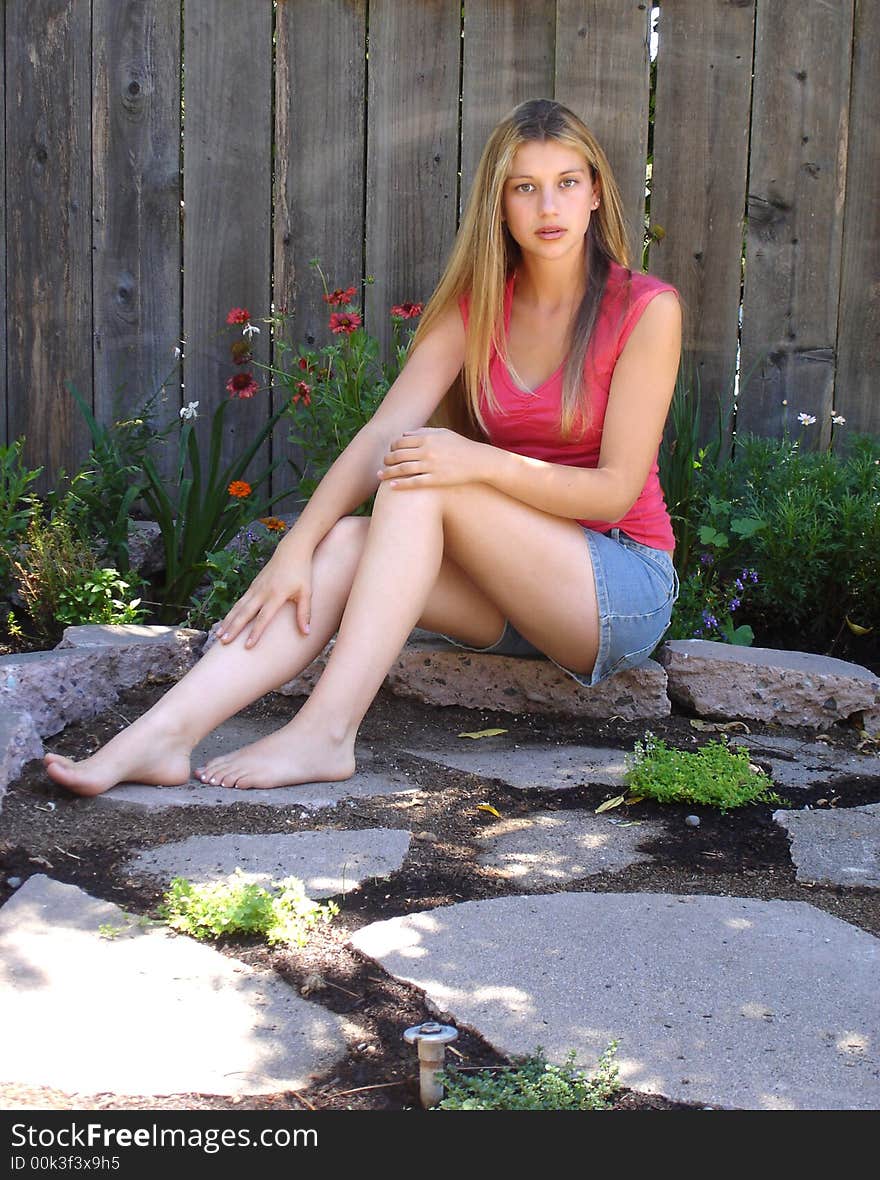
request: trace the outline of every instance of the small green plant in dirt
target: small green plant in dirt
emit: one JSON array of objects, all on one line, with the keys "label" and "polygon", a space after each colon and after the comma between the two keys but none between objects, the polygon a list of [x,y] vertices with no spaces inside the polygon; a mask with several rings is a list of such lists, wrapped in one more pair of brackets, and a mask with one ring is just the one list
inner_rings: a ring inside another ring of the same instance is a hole
[{"label": "small green plant in dirt", "polygon": [[612,1042],[599,1058],[595,1074],[591,1078],[582,1070],[575,1068],[576,1052],[571,1051],[561,1066],[548,1063],[542,1049],[538,1048],[535,1053],[516,1066],[481,1070],[473,1075],[454,1069],[440,1072],[439,1077],[447,1092],[436,1109],[443,1110],[606,1110],[612,1107],[615,1093],[619,1090],[618,1071],[614,1058],[618,1042]]},{"label": "small green plant in dirt", "polygon": [[98,571],[97,559],[86,541],[81,537],[73,524],[60,512],[46,519],[42,505],[36,502],[18,556],[13,561],[13,574],[19,595],[24,603],[36,634],[41,640],[56,641],[60,633],[59,613],[64,595],[73,587],[82,586]]},{"label": "small green plant in dirt", "polygon": [[11,576],[13,556],[33,513],[33,501],[28,495],[28,488],[40,475],[42,468],[31,469],[22,462],[23,438],[7,446],[0,445],[0,594],[5,589]]},{"label": "small green plant in dirt", "polygon": [[246,880],[238,868],[231,878],[224,882],[195,884],[181,877],[173,879],[164,897],[160,912],[164,921],[173,928],[201,940],[236,935],[260,935],[270,944],[306,945],[310,931],[320,923],[327,924],[339,911],[336,903],[319,904],[305,895],[302,881],[290,876],[266,888]]},{"label": "small green plant in dirt", "polygon": [[743,748],[732,749],[726,742],[713,740],[694,752],[668,748],[664,741],[647,732],[643,742],[636,741],[633,755],[627,755],[625,781],[633,794],[663,803],[700,804],[726,810],[754,803],[784,803],[772,790],[767,777],[751,765],[747,750]]},{"label": "small green plant in dirt", "polygon": [[381,361],[379,340],[364,330],[355,286],[331,291],[318,261],[311,260],[324,285],[324,300],[330,307],[329,328],[335,342],[318,349],[295,348],[282,337],[288,315],[277,312],[269,321],[273,326],[276,351],[282,362],[276,367],[267,366],[278,384],[287,390],[292,441],[302,448],[306,468],[300,481],[300,495],[307,500],[340,454],[372,417],[405,362],[410,338],[404,326],[421,315],[422,304],[407,302],[392,307],[393,355],[390,362]]},{"label": "small green plant in dirt", "polygon": [[261,536],[249,529],[240,543],[206,555],[207,588],[194,594],[187,618],[187,626],[206,630],[226,616],[271,556],[277,543],[277,536],[284,528],[283,521],[270,517],[260,521],[270,532]]},{"label": "small green plant in dirt", "polygon": [[141,597],[134,597],[133,582],[122,576],[116,568],[103,567],[84,574],[80,580],[62,588],[59,595],[56,619],[61,625],[102,624],[135,624],[143,622],[146,612],[140,605]]}]

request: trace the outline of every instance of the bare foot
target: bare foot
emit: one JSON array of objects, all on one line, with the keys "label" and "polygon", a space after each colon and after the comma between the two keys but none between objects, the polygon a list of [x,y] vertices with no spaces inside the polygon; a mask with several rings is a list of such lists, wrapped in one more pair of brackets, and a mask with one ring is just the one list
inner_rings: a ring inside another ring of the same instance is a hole
[{"label": "bare foot", "polygon": [[159,722],[141,718],[113,738],[94,755],[80,762],[52,753],[45,755],[44,762],[50,778],[74,793],[85,796],[101,794],[120,782],[132,782],[167,786],[185,784],[190,778],[190,748],[179,734],[172,733]]},{"label": "bare foot", "polygon": [[314,731],[308,732],[294,720],[275,733],[240,749],[213,759],[205,766],[196,770],[195,775],[202,783],[242,789],[267,788],[317,782],[341,781],[351,777],[356,770],[352,742],[336,742]]}]

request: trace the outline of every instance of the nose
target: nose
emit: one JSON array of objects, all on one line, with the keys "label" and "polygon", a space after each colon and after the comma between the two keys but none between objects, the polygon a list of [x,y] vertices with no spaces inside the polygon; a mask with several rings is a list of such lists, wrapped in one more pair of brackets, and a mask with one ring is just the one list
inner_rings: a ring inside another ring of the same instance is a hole
[{"label": "nose", "polygon": [[554,184],[542,187],[541,191],[540,204],[541,212],[550,212],[555,210],[556,198],[556,189]]}]

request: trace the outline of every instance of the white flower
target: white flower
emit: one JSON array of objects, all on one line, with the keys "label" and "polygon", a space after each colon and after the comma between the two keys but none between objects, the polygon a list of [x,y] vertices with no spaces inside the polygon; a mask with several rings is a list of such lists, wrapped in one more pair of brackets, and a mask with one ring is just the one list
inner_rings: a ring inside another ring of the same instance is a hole
[{"label": "white flower", "polygon": [[788,404],[787,398],[782,400],[782,405],[785,406],[789,405]]},{"label": "white flower", "polygon": [[846,418],[843,416],[832,411],[832,422],[836,425],[842,425],[846,423]]},{"label": "white flower", "polygon": [[181,348],[179,346],[175,346],[173,350],[173,354],[176,359],[181,359],[183,355]]},{"label": "white flower", "polygon": [[816,423],[816,417],[812,415],[803,412],[798,415],[798,420],[803,426],[808,426]]},{"label": "white flower", "polygon": [[242,328],[242,335],[252,338],[253,334],[260,334],[261,329],[249,322]]},{"label": "white flower", "polygon": [[197,409],[199,402],[197,401],[191,401],[184,407],[180,409],[179,414],[181,419],[188,420],[198,418]]}]

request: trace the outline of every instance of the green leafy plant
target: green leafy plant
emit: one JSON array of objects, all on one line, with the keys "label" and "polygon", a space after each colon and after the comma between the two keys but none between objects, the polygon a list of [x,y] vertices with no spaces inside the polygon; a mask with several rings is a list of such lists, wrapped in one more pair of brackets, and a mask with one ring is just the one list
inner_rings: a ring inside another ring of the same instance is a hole
[{"label": "green leafy plant", "polygon": [[283,461],[279,459],[249,482],[244,479],[252,460],[285,411],[284,405],[268,418],[243,452],[225,467],[221,467],[224,420],[229,401],[222,401],[213,412],[207,466],[203,464],[192,416],[182,417],[175,474],[170,482],[162,478],[150,456],[144,456],[143,465],[147,481],[141,495],[160,528],[165,559],[164,581],[157,589],[160,604],[159,621],[172,622],[178,619],[206,571],[208,554],[218,552],[250,521],[265,514],[272,503],[289,493],[289,489],[268,498],[259,494],[270,475]]},{"label": "green leafy plant", "polygon": [[618,1044],[615,1040],[600,1057],[593,1077],[575,1067],[576,1053],[571,1051],[561,1066],[549,1063],[540,1047],[529,1057],[516,1066],[482,1070],[474,1074],[466,1074],[459,1070],[440,1071],[439,1076],[447,1092],[436,1109],[445,1110],[604,1110],[612,1108],[614,1095],[619,1088],[618,1071],[614,1058]]},{"label": "green leafy plant", "polygon": [[275,532],[259,535],[248,529],[242,543],[207,554],[206,563],[207,588],[193,594],[192,603],[187,618],[187,626],[197,628],[208,629],[218,620],[223,619],[246,590],[273,552],[277,542]]},{"label": "green leafy plant", "polygon": [[295,348],[283,338],[287,315],[281,312],[271,317],[279,366],[265,366],[288,393],[288,413],[292,421],[290,439],[302,448],[306,467],[300,482],[300,495],[307,500],[338,456],[371,418],[404,364],[410,339],[403,325],[421,315],[422,304],[406,303],[392,307],[393,357],[389,363],[381,359],[379,341],[364,330],[362,316],[355,299],[357,287],[329,291],[325,276],[317,260],[311,260],[324,285],[324,298],[331,310],[329,327],[335,342],[318,349]]},{"label": "green leafy plant", "polygon": [[117,406],[110,426],[98,423],[85,399],[69,381],[67,387],[87,424],[92,441],[92,447],[85,464],[73,477],[65,494],[65,513],[97,550],[110,559],[116,568],[124,573],[129,570],[128,529],[132,507],[145,486],[144,457],[173,426],[158,432],[151,420],[155,405],[164,388],[164,384],[131,416],[123,417]]},{"label": "green leafy plant", "polygon": [[726,810],[754,803],[783,803],[780,797],[773,792],[766,776],[750,764],[748,752],[745,748],[732,749],[725,741],[712,740],[698,750],[686,751],[670,748],[661,740],[648,731],[643,742],[635,742],[634,755],[627,755],[625,781],[633,794],[665,803],[701,804]]},{"label": "green leafy plant", "polygon": [[174,878],[164,896],[160,912],[164,921],[173,928],[201,940],[239,934],[251,934],[263,936],[269,944],[306,945],[309,933],[319,923],[328,923],[340,911],[335,903],[318,904],[305,895],[302,882],[294,877],[286,878],[266,888],[246,880],[239,868],[227,882],[195,884],[181,877]]},{"label": "green leafy plant", "polygon": [[43,468],[31,469],[22,462],[23,439],[18,439],[8,446],[0,445],[0,593],[8,583],[11,573],[13,556],[16,546],[27,527],[33,512],[33,501],[27,494],[28,487],[40,476]]},{"label": "green leafy plant", "polygon": [[70,587],[81,586],[96,573],[98,567],[95,554],[70,521],[60,511],[46,520],[42,504],[36,502],[17,558],[13,559],[13,573],[19,594],[26,608],[37,634],[41,639],[55,642],[60,634],[59,613],[63,596]]},{"label": "green leafy plant", "polygon": [[140,607],[141,597],[133,597],[133,584],[112,567],[103,567],[84,574],[81,579],[63,587],[59,595],[56,614],[57,620],[61,625],[100,624],[119,624],[142,623],[146,612]]}]

